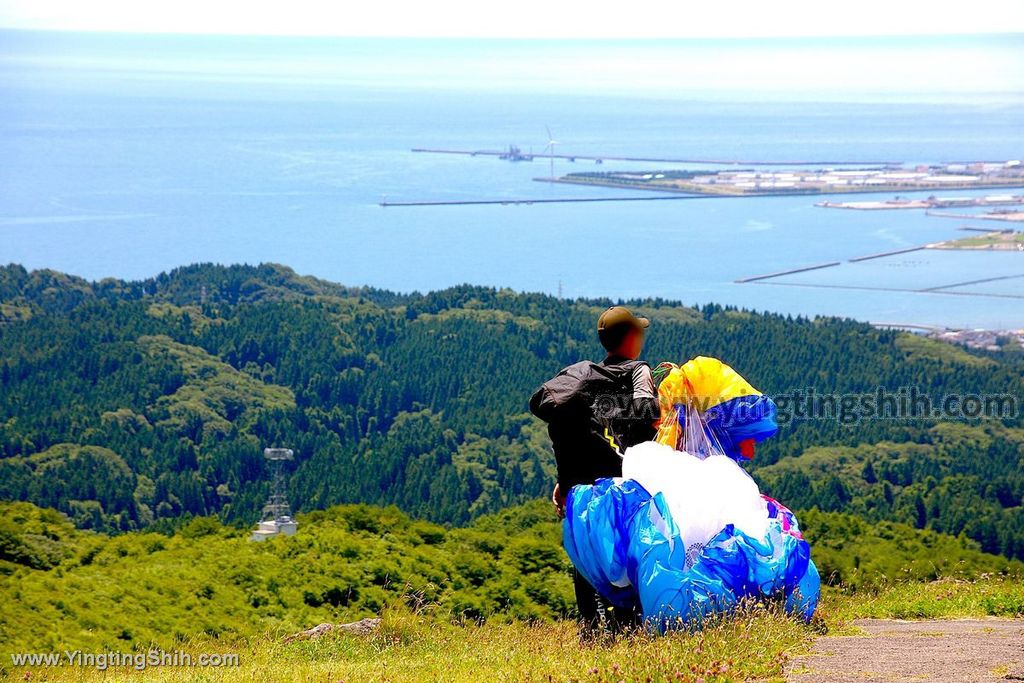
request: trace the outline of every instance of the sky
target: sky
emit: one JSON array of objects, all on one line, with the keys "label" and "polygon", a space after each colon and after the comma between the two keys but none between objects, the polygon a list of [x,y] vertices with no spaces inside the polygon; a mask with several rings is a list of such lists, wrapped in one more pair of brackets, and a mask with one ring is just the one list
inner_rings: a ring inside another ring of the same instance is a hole
[{"label": "sky", "polygon": [[696,2],[692,0],[652,0],[636,3],[608,0],[518,0],[514,2],[487,2],[479,0],[374,0],[370,2],[319,0],[0,0],[0,27],[7,28],[160,33],[351,36],[520,38],[720,38],[1024,33],[1024,4],[1019,0],[974,0],[954,3],[947,0],[779,0],[733,0],[726,2]]}]

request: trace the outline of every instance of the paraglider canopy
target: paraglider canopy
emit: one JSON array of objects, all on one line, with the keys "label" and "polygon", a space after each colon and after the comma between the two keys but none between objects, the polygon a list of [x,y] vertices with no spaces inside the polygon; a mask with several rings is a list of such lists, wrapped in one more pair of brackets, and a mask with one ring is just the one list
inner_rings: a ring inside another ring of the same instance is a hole
[{"label": "paraglider canopy", "polygon": [[753,444],[776,433],[775,404],[731,368],[715,358],[697,357],[681,366],[662,364],[652,373],[658,383],[661,417],[656,443],[643,443],[626,450],[622,465],[623,477],[575,486],[568,493],[562,544],[579,572],[600,593],[617,606],[631,608],[638,603],[648,626],[660,631],[696,623],[710,615],[730,610],[746,598],[784,597],[787,612],[810,620],[820,595],[820,579],[794,515],[780,503],[761,495],[755,481],[736,463],[739,458],[753,456]]},{"label": "paraglider canopy", "polygon": [[754,453],[754,444],[777,433],[776,408],[774,402],[759,391],[731,367],[714,358],[699,356],[678,367],[661,365],[658,370],[661,417],[657,442],[702,457],[715,453],[722,453],[736,459],[751,459]]}]

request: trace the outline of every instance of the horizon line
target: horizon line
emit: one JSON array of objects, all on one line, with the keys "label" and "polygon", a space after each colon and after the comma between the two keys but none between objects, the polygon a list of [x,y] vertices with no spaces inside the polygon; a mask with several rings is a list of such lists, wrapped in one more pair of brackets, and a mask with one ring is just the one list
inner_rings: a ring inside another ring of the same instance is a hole
[{"label": "horizon line", "polygon": [[817,41],[838,40],[879,40],[1004,37],[1024,36],[1024,30],[922,33],[880,33],[876,34],[844,33],[770,35],[670,36],[589,36],[583,37],[526,35],[518,36],[466,35],[353,34],[337,33],[279,33],[200,31],[169,31],[108,28],[104,29],[87,28],[35,27],[0,25],[0,31],[27,33],[41,33],[154,37],[187,37],[281,39],[307,38],[313,39],[447,41],[454,40],[508,42],[522,41],[587,43],[592,42],[645,42],[658,43],[681,42],[779,42],[797,40]]}]

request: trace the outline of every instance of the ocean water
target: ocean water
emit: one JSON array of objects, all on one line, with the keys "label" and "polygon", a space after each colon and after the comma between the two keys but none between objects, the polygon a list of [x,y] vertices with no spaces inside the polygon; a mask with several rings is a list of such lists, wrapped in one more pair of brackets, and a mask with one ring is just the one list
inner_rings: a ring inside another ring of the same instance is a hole
[{"label": "ocean water", "polygon": [[[554,293],[560,285],[565,296],[664,297],[691,303],[717,302],[786,313],[838,315],[873,321],[980,327],[1024,327],[1022,299],[734,283],[742,277],[957,237],[963,222],[912,211],[864,212],[820,209],[807,197],[548,205],[381,208],[379,201],[580,197],[635,193],[534,182],[548,173],[548,162],[510,163],[491,158],[413,154],[412,147],[543,149],[549,126],[564,152],[709,158],[937,161],[1024,157],[1024,40],[1019,36],[973,39],[777,44],[686,43],[626,44],[154,37],[0,32],[0,260],[95,277],[140,278],[192,262],[277,262],[325,279],[409,291],[472,283]],[[790,277],[791,282],[904,287],[944,285],[1024,272],[1024,254],[912,254]],[[557,162],[555,171],[671,167],[667,164]],[[944,78],[912,76],[919,58],[951,59]],[[1024,292],[1024,278],[957,290],[1000,294]],[[832,69],[858,60],[869,65],[841,80]],[[793,76],[757,69],[807,71]]]}]

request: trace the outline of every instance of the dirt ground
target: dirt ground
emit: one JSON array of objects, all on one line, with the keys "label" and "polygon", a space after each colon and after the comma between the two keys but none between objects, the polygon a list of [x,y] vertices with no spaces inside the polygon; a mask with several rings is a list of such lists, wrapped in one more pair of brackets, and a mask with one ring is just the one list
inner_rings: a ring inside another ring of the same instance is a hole
[{"label": "dirt ground", "polygon": [[1024,620],[984,619],[909,621],[867,619],[854,622],[865,634],[850,636],[825,636],[816,642],[811,653],[794,659],[787,667],[787,680],[791,683],[824,683],[845,682],[880,683],[903,682],[980,683],[990,681],[1024,681]]}]

